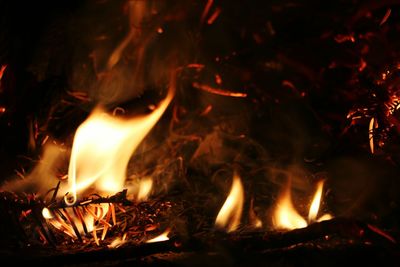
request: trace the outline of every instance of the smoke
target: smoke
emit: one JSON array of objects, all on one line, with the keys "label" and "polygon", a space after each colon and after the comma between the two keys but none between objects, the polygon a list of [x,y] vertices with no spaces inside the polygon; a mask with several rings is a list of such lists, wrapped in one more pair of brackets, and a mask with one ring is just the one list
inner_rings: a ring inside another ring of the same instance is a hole
[{"label": "smoke", "polygon": [[53,189],[56,188],[58,181],[57,177],[60,178],[66,170],[66,162],[68,162],[68,151],[60,146],[50,143],[43,148],[43,155],[31,172],[25,177],[16,177],[3,185],[2,184],[1,190],[18,193],[31,194],[35,194],[42,198],[51,197],[51,194],[47,194]]}]

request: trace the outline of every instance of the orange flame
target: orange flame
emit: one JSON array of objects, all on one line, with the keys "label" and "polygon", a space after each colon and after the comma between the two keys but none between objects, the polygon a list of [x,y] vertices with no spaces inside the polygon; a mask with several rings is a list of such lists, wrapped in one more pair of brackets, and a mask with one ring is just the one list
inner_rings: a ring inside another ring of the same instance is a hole
[{"label": "orange flame", "polygon": [[244,199],[244,191],[242,183],[240,178],[236,172],[235,172],[233,176],[233,180],[231,189],[229,194],[224,204],[220,210],[217,216],[215,223],[216,226],[222,228],[226,228],[229,233],[237,229],[240,224],[242,214]]},{"label": "orange flame", "polygon": [[306,227],[309,223],[312,223],[316,221],[320,222],[320,221],[332,219],[332,216],[329,214],[325,214],[319,218],[317,217],[320,207],[322,196],[324,180],[317,183],[317,189],[315,193],[309,209],[308,220],[307,222],[297,211],[294,207],[292,202],[291,195],[291,188],[289,183],[284,190],[278,200],[273,216],[273,225],[278,229],[293,229],[302,228]]},{"label": "orange flame", "polygon": [[119,192],[123,189],[126,176],[126,171],[129,160],[136,149],[163,114],[174,96],[174,86],[171,87],[167,96],[153,112],[147,115],[133,118],[126,120],[108,115],[100,109],[96,109],[85,122],[80,125],[76,132],[72,149],[68,174],[68,193],[63,200],[69,205],[73,205],[77,199],[77,193],[84,191],[93,185],[98,192],[107,194]]},{"label": "orange flame", "polygon": [[170,229],[167,229],[167,230],[163,232],[163,233],[156,237],[146,241],[146,243],[152,243],[165,241],[169,240],[169,237],[168,236],[170,232]]}]

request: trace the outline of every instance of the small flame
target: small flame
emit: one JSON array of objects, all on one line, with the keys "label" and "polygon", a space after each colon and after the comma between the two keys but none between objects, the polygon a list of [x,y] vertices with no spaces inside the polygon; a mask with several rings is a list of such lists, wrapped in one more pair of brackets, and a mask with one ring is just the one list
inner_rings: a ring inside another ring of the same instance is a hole
[{"label": "small flame", "polygon": [[171,101],[175,92],[172,85],[167,96],[153,112],[147,115],[125,120],[109,115],[99,109],[95,110],[86,121],[81,124],[77,130],[74,139],[71,155],[68,176],[68,182],[69,192],[64,199],[68,205],[73,205],[77,199],[77,193],[87,189],[94,184],[98,192],[108,194],[115,193],[123,189],[126,176],[126,170],[130,159],[135,150],[157,122],[163,114]]},{"label": "small flame", "polygon": [[108,246],[110,248],[117,248],[121,246],[126,243],[126,238],[127,234],[126,233],[121,237],[123,238],[119,237],[118,237],[111,242]]},{"label": "small flame", "polygon": [[235,172],[233,176],[233,180],[231,189],[229,194],[224,204],[220,210],[217,216],[215,223],[216,226],[222,228],[226,228],[229,233],[237,229],[240,223],[242,212],[244,200],[244,191],[242,183],[240,178],[236,172]]},{"label": "small flame", "polygon": [[326,220],[330,220],[334,217],[332,215],[327,213],[327,214],[322,215],[321,217],[317,219],[317,222],[326,221]]},{"label": "small flame", "polygon": [[139,186],[139,190],[137,198],[138,201],[146,201],[151,191],[153,185],[153,181],[152,178],[148,177],[141,179]]},{"label": "small flame", "polygon": [[300,215],[294,207],[292,201],[291,196],[291,192],[290,184],[289,182],[279,199],[277,203],[275,211],[273,217],[273,223],[276,228],[281,229],[293,229],[302,228],[306,227],[309,223],[318,222],[326,220],[329,220],[333,218],[330,214],[325,214],[318,218],[318,214],[322,198],[323,189],[324,181],[319,181],[317,184],[317,188],[310,206],[308,217],[308,222]]},{"label": "small flame", "polygon": [[323,181],[319,181],[317,184],[317,189],[311,204],[309,211],[308,220],[309,222],[313,222],[316,220],[320,206],[321,199],[323,190],[323,186],[324,182]]},{"label": "small flame", "polygon": [[167,229],[167,230],[158,236],[149,240],[146,241],[146,243],[152,243],[165,241],[169,240],[168,234],[170,233],[170,229]]},{"label": "small flame", "polygon": [[254,199],[251,199],[249,213],[249,221],[251,226],[255,228],[261,228],[263,224],[262,225],[262,221],[259,218],[255,212],[254,207]]}]

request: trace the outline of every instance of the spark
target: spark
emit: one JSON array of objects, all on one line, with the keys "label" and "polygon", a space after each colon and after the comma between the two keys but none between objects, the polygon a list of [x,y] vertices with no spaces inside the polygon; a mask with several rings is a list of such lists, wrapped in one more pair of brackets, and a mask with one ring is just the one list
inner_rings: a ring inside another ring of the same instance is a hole
[{"label": "spark", "polygon": [[387,21],[391,14],[391,10],[389,7],[386,12],[379,25],[381,26]]},{"label": "spark", "polygon": [[221,85],[222,83],[222,79],[220,75],[219,74],[215,74],[215,80],[216,84]]},{"label": "spark", "polygon": [[0,70],[0,82],[2,78],[7,67],[7,65],[1,65]]},{"label": "spark", "polygon": [[224,96],[236,97],[243,98],[247,97],[247,94],[245,93],[235,92],[229,91],[222,89],[218,88],[214,88],[208,85],[202,84],[196,82],[191,85],[197,89],[198,89],[214,94]]},{"label": "spark", "polygon": [[378,127],[378,124],[374,117],[372,117],[369,124],[369,141],[371,153],[374,154],[374,129]]},{"label": "spark", "polygon": [[213,0],[208,0],[206,5],[203,11],[201,18],[201,23],[203,24],[210,10],[212,5],[213,5]]},{"label": "spark", "polygon": [[210,17],[207,22],[208,26],[209,25],[213,24],[216,19],[217,19],[221,12],[221,9],[220,8],[216,8],[216,9],[212,15]]},{"label": "spark", "polygon": [[200,116],[205,116],[210,113],[213,107],[211,106],[213,105],[209,105],[201,112]]},{"label": "spark", "polygon": [[204,64],[192,63],[190,64],[189,64],[185,67],[190,68],[194,68],[200,70],[204,68],[205,66]]}]

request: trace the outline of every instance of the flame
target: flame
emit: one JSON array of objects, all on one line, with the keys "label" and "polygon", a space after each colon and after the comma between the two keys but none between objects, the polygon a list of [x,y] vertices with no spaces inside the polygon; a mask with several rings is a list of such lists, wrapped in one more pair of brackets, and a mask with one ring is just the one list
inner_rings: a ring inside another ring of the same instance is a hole
[{"label": "flame", "polygon": [[326,220],[329,220],[333,218],[330,214],[325,214],[318,218],[318,214],[322,198],[323,189],[324,181],[319,181],[317,184],[317,188],[310,206],[309,211],[308,218],[307,222],[297,211],[294,207],[292,201],[291,196],[291,192],[290,181],[282,193],[278,200],[273,216],[273,223],[276,229],[293,229],[302,228],[306,227],[309,223],[318,222]]},{"label": "flame", "polygon": [[126,171],[129,160],[136,149],[160,118],[163,114],[174,96],[174,86],[171,86],[168,95],[152,113],[144,116],[140,116],[129,119],[123,119],[109,115],[100,109],[96,109],[85,122],[80,125],[75,134],[70,160],[68,175],[68,193],[63,200],[69,205],[73,205],[77,199],[77,193],[87,189],[91,186],[95,186],[97,192],[108,194],[115,193],[123,189],[126,176]]},{"label": "flame", "polygon": [[323,181],[319,181],[317,184],[317,189],[313,199],[310,206],[308,218],[308,221],[311,222],[315,221],[317,217],[320,206],[321,199],[323,190],[323,186],[324,182]]},{"label": "flame", "polygon": [[151,191],[153,185],[153,181],[152,178],[148,177],[141,179],[139,186],[139,190],[137,198],[138,201],[146,201]]},{"label": "flame", "polygon": [[326,220],[330,220],[334,217],[332,215],[327,213],[327,214],[322,215],[321,217],[317,219],[317,222],[326,221]]},{"label": "flame", "polygon": [[233,180],[231,189],[229,194],[224,204],[220,210],[215,221],[215,225],[221,228],[226,228],[229,233],[237,229],[240,223],[242,212],[244,200],[244,191],[242,183],[240,178],[236,172],[235,172],[233,176]]},{"label": "flame", "polygon": [[163,232],[163,233],[156,237],[146,241],[146,243],[152,243],[165,241],[169,240],[168,234],[170,233],[170,229],[167,229],[167,230]]},{"label": "flame", "polygon": [[303,228],[307,226],[307,222],[304,219],[296,210],[293,206],[291,197],[290,188],[290,184],[289,182],[279,199],[277,203],[275,211],[273,217],[273,223],[276,228],[281,229],[290,229]]},{"label": "flame", "polygon": [[124,235],[121,237],[123,238],[119,237],[118,237],[111,242],[108,246],[110,248],[117,248],[121,246],[126,243],[126,238],[127,234],[125,232]]}]

